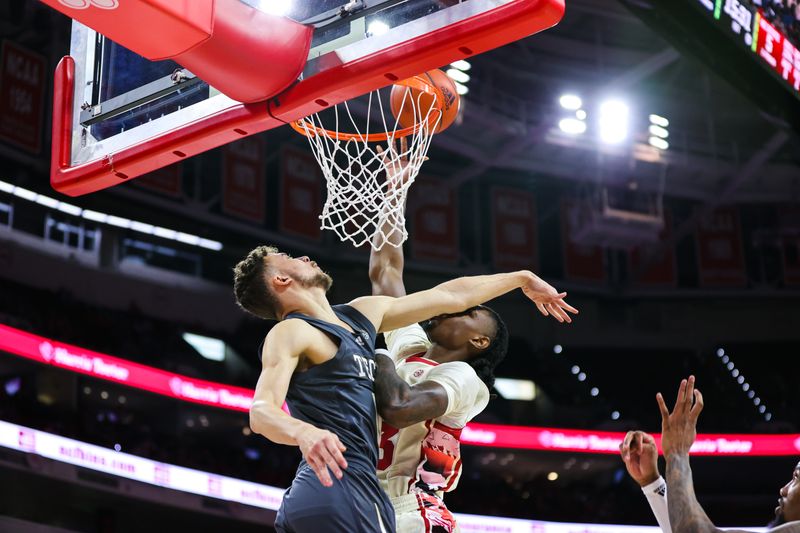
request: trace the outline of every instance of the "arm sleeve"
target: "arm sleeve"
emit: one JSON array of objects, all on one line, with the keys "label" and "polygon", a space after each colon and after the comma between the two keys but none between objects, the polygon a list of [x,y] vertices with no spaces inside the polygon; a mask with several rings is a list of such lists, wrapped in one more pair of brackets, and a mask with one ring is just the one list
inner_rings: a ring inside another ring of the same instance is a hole
[{"label": "arm sleeve", "polygon": [[663,533],[672,533],[669,517],[668,509],[667,486],[665,479],[660,476],[657,480],[641,489],[644,493],[654,515]]},{"label": "arm sleeve", "polygon": [[406,327],[397,329],[384,334],[385,341],[391,358],[397,363],[412,355],[427,352],[431,345],[431,343],[422,327],[417,324],[413,324]]},{"label": "arm sleeve", "polygon": [[489,397],[489,391],[485,384],[480,380],[472,367],[464,362],[457,361],[439,365],[431,370],[426,376],[425,380],[434,381],[443,387],[447,393],[448,399],[448,406],[446,412],[437,419],[446,426],[454,428],[462,428],[488,405]]}]

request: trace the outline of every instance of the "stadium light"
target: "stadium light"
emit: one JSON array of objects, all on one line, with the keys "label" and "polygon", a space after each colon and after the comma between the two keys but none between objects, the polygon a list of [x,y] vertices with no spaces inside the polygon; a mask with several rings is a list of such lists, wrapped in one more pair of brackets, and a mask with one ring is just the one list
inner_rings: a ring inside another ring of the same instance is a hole
[{"label": "stadium light", "polygon": [[[655,114],[650,114],[649,119],[652,124],[659,126],[666,129],[669,125],[669,120],[662,116]],[[723,352],[724,354],[724,349]]]},{"label": "stadium light", "polygon": [[223,247],[221,242],[165,228],[159,228],[149,224],[79,207],[6,182],[0,180],[0,192],[8,193],[18,197],[70,215],[103,224],[107,224],[166,239],[180,242],[214,251],[220,251]]},{"label": "stadium light", "polygon": [[593,387],[590,392],[591,396],[593,397],[597,397],[599,394],[599,388],[595,387]]},{"label": "stadium light", "polygon": [[265,13],[278,16],[283,16],[288,13],[292,5],[293,0],[258,0],[256,6],[257,9]]},{"label": "stadium light", "polygon": [[368,25],[367,32],[368,36],[377,36],[382,35],[388,32],[390,28],[387,24],[379,20],[375,20]]},{"label": "stadium light", "polygon": [[562,345],[558,344],[553,347],[553,351],[555,354],[559,354],[562,353],[563,349]]},{"label": "stadium light", "polygon": [[559,479],[559,474],[556,472],[550,472],[547,477],[548,480],[552,482],[554,482]]},{"label": "stadium light", "polygon": [[453,68],[451,68],[446,71],[447,76],[448,76],[455,81],[460,83],[465,84],[469,82],[470,78],[469,74],[460,70]]},{"label": "stadium light", "polygon": [[559,98],[559,102],[562,108],[569,110],[575,111],[581,109],[582,105],[583,105],[582,100],[579,96],[572,94],[564,94]]},{"label": "stadium light", "polygon": [[617,420],[621,417],[620,412],[615,410],[615,411],[612,412],[611,416],[612,420]]},{"label": "stadium light", "polygon": [[602,141],[608,144],[619,144],[627,138],[628,134],[628,130],[629,108],[625,103],[619,100],[607,100],[601,104],[599,112],[599,121],[600,137]]},{"label": "stadium light", "polygon": [[457,82],[453,82],[455,83],[457,93],[461,96],[465,95],[469,92],[469,88],[467,86]]},{"label": "stadium light", "polygon": [[585,120],[587,117],[587,112],[582,109],[578,109],[575,114],[577,119],[580,120]]},{"label": "stadium light", "polygon": [[458,60],[454,62],[449,65],[454,68],[465,72],[470,70],[471,66],[471,65],[468,61],[464,60]]},{"label": "stadium light", "polygon": [[662,127],[657,125],[651,124],[649,128],[649,132],[654,136],[664,139],[669,138],[669,131]]},{"label": "stadium light", "polygon": [[584,121],[573,118],[566,118],[559,121],[559,129],[564,132],[571,135],[577,135],[585,133],[587,127]]},{"label": "stadium light", "polygon": [[510,400],[531,401],[535,399],[537,395],[536,387],[533,381],[507,378],[496,378],[494,386],[498,393],[505,399]]},{"label": "stadium light", "polygon": [[649,144],[654,147],[663,151],[667,150],[669,147],[669,143],[665,140],[661,138],[652,136],[649,139]]}]

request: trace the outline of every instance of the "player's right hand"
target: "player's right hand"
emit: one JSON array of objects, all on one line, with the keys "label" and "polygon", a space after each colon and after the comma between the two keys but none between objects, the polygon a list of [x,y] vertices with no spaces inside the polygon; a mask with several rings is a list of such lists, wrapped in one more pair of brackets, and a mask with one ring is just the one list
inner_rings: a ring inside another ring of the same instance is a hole
[{"label": "player's right hand", "polygon": [[347,468],[347,463],[342,454],[346,449],[337,436],[329,431],[310,426],[297,437],[298,444],[304,458],[314,471],[323,486],[328,487],[333,485],[330,472],[338,479],[342,478],[342,470]]},{"label": "player's right hand", "polygon": [[641,431],[629,431],[624,440],[620,445],[620,453],[630,476],[642,487],[644,487],[656,481],[660,475],[658,469],[658,453],[655,440],[652,436]]}]

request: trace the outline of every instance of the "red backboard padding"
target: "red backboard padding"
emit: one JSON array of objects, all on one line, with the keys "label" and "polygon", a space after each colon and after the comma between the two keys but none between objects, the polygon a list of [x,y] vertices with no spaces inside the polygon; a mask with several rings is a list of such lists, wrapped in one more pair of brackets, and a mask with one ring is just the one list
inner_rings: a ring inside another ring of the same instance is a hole
[{"label": "red backboard padding", "polygon": [[[51,184],[54,189],[71,196],[78,196],[107,188],[188,157],[231,142],[236,139],[281,126],[325,108],[422,72],[493,49],[556,25],[564,15],[564,0],[517,0],[466,20],[456,22],[446,29],[421,35],[398,46],[386,48],[355,61],[344,62],[338,57],[319,74],[307,77],[265,102],[232,105],[216,113],[179,126],[169,132],[108,154],[104,158],[71,166],[73,81],[74,61],[65,57],[58,65],[55,76]],[[247,59],[249,71],[233,81],[239,82],[282,67],[274,57],[270,62],[242,43],[239,49],[233,47],[227,52]],[[248,33],[238,36],[244,44],[258,37],[263,29],[247,25]],[[60,2],[116,2],[120,0],[43,0],[66,13]],[[241,12],[226,19],[227,28],[220,33],[225,35]],[[207,57],[224,57],[221,46],[209,52]],[[217,7],[232,3],[247,6],[237,0],[218,0]],[[306,43],[296,76],[300,72],[308,52]],[[215,87],[222,89],[195,69],[195,73]],[[223,40],[230,44],[235,37],[230,35]],[[202,4],[210,0],[191,0]]]},{"label": "red backboard padding", "polygon": [[[312,36],[312,29],[289,19],[266,14],[238,0],[104,0],[42,0],[47,4],[145,58],[152,60],[172,59],[226,95],[240,102],[256,102],[265,100],[279,93],[295,81],[305,64]],[[86,6],[80,9],[71,5]]]}]

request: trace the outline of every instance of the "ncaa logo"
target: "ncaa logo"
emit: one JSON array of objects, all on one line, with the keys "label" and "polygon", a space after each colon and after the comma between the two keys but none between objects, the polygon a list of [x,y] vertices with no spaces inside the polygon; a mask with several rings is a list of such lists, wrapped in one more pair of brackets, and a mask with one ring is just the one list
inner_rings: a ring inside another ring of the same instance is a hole
[{"label": "ncaa logo", "polygon": [[61,4],[74,9],[86,9],[92,6],[102,9],[111,10],[119,7],[119,0],[58,0]]}]

